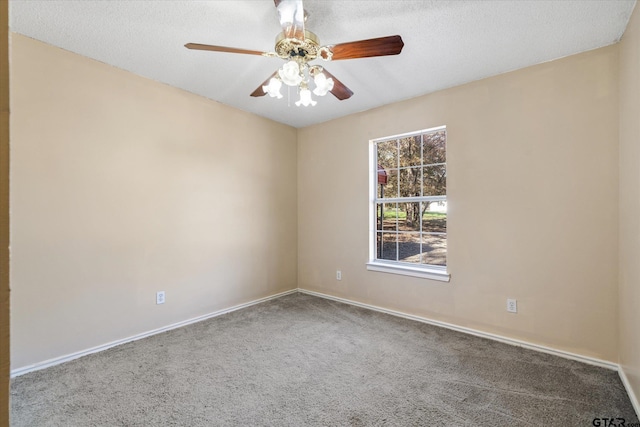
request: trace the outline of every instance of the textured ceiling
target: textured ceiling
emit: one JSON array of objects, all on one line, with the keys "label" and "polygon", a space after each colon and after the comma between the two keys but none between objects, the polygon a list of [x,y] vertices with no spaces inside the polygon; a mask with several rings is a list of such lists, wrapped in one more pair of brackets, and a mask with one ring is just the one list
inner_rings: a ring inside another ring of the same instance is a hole
[{"label": "textured ceiling", "polygon": [[193,1],[99,1],[10,0],[10,27],[13,31],[132,72],[295,127],[302,127],[497,74],[611,44],[620,40],[637,0],[599,0],[423,1],[336,1],[304,0],[309,16],[306,27],[318,35],[323,45],[400,34],[406,45],[399,56],[348,60],[322,64],[355,93],[351,99],[339,101],[329,94],[319,100],[315,107],[295,107],[295,88],[281,100],[267,97],[253,98],[248,95],[284,62],[278,58],[189,50],[182,46],[188,42],[221,45],[272,52],[275,38],[280,29],[273,0]]}]

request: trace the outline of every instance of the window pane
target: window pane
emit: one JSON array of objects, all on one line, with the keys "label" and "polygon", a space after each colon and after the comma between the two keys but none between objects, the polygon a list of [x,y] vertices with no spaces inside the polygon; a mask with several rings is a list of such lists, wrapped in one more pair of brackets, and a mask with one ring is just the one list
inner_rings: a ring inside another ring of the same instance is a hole
[{"label": "window pane", "polygon": [[420,233],[399,233],[398,238],[398,248],[399,246],[398,255],[398,260],[404,262],[417,263],[421,263],[420,250]]},{"label": "window pane", "polygon": [[425,196],[446,195],[446,165],[440,165],[438,166],[428,166],[423,168],[423,195]]},{"label": "window pane", "polygon": [[422,263],[425,264],[444,266],[446,265],[446,254],[447,244],[446,235],[431,235],[422,233]]},{"label": "window pane", "polygon": [[397,231],[398,218],[399,214],[398,209],[398,203],[385,203],[384,207],[383,230],[390,230]]},{"label": "window pane", "polygon": [[397,233],[377,233],[378,237],[377,248],[377,255],[378,259],[389,260],[397,261]]},{"label": "window pane", "polygon": [[447,217],[446,204],[446,200],[441,202],[423,202],[422,229],[423,232],[431,232],[446,233],[447,226],[446,221]]},{"label": "window pane", "polygon": [[421,175],[421,170],[420,166],[415,168],[400,169],[400,197],[420,197]]},{"label": "window pane", "polygon": [[[396,210],[397,204],[393,203],[378,203],[376,211],[376,231],[397,231],[397,214]],[[382,215],[384,210],[384,216]]]},{"label": "window pane", "polygon": [[445,130],[433,133],[423,135],[423,164],[446,163],[446,135]]},{"label": "window pane", "polygon": [[401,138],[399,141],[399,159],[401,167],[410,166],[419,166],[422,164],[421,145],[421,135],[416,136]]},{"label": "window pane", "polygon": [[377,143],[377,153],[378,159],[377,163],[385,169],[396,168],[398,167],[398,157],[397,140],[386,141]]},{"label": "window pane", "polygon": [[387,175],[387,183],[378,183],[377,190],[378,198],[398,198],[398,169],[388,169],[385,171]]},{"label": "window pane", "polygon": [[398,230],[402,231],[420,231],[420,202],[411,202],[409,203],[402,203],[398,204],[399,210]]}]

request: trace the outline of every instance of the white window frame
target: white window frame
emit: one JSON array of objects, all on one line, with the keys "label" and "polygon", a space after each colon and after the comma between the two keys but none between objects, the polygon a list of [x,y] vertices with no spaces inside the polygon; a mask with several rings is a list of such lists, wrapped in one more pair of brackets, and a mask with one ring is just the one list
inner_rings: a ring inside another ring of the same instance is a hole
[{"label": "white window frame", "polygon": [[[376,259],[377,225],[377,204],[378,166],[376,148],[376,143],[397,139],[446,130],[446,125],[432,128],[370,140],[369,145],[369,181],[370,185],[369,192],[369,260],[366,265],[367,270],[380,272],[389,273],[449,282],[450,276],[446,266],[441,266],[425,264],[416,264],[404,263],[397,261]],[[385,202],[396,203],[430,201],[447,201],[447,195],[442,196],[431,196],[396,198],[384,198]]]}]

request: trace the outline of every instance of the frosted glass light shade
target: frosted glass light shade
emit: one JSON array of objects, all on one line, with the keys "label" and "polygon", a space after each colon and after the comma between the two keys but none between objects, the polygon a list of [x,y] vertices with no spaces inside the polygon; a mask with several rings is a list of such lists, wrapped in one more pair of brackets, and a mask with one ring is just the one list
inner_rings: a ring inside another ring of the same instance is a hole
[{"label": "frosted glass light shade", "polygon": [[334,82],[332,78],[326,78],[325,74],[320,73],[315,76],[314,81],[316,87],[313,92],[315,94],[318,96],[325,96],[328,91],[332,90],[333,86],[334,86]]},{"label": "frosted glass light shade", "polygon": [[311,92],[310,90],[305,88],[300,91],[300,100],[296,102],[296,106],[305,106],[305,107],[310,105],[314,107],[317,103],[316,101],[312,100],[311,96]]},{"label": "frosted glass light shade", "polygon": [[278,79],[274,77],[270,79],[268,85],[263,85],[262,87],[263,91],[267,93],[270,97],[275,97],[279,99],[283,97],[280,91],[282,84],[282,82]]},{"label": "frosted glass light shade", "polygon": [[302,81],[303,77],[300,73],[300,69],[298,63],[292,60],[284,65],[278,72],[278,74],[283,82],[289,86],[296,86]]}]

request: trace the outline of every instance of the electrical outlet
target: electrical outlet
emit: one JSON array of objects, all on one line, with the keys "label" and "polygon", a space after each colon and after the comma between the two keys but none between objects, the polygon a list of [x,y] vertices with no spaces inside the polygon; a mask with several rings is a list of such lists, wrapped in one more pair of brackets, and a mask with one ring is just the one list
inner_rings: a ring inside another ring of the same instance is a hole
[{"label": "electrical outlet", "polygon": [[156,304],[164,304],[165,302],[165,291],[158,291],[156,294]]},{"label": "electrical outlet", "polygon": [[507,299],[507,311],[513,313],[517,313],[517,300],[515,299]]},{"label": "electrical outlet", "polygon": [[342,274],[340,270],[337,270],[336,273],[336,279],[338,280],[342,280]]}]

